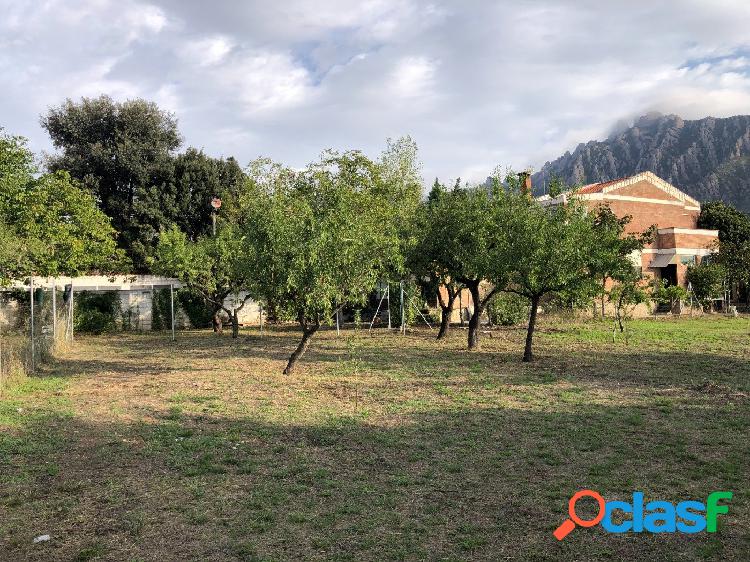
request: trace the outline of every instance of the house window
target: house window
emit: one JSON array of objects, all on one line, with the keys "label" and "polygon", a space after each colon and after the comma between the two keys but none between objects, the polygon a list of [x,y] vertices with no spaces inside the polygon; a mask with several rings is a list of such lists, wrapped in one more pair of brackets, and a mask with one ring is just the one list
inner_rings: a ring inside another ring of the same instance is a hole
[{"label": "house window", "polygon": [[696,263],[696,256],[692,255],[688,256],[681,256],[680,261],[681,259],[681,264],[686,265],[695,265]]}]

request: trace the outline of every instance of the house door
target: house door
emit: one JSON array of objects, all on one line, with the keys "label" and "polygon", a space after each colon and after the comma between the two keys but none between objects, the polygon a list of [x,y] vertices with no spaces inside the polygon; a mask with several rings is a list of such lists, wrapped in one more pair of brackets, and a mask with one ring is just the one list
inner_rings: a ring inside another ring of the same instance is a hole
[{"label": "house door", "polygon": [[661,268],[661,276],[662,280],[666,281],[666,285],[677,285],[677,264],[670,264],[665,267]]}]

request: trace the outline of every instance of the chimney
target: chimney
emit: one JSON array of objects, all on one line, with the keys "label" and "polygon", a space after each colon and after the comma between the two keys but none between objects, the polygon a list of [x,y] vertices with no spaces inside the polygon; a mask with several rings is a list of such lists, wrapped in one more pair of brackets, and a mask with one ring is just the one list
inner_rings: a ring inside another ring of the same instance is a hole
[{"label": "chimney", "polygon": [[527,170],[518,174],[520,189],[521,193],[529,197],[533,196],[532,195],[532,191],[531,176]]}]

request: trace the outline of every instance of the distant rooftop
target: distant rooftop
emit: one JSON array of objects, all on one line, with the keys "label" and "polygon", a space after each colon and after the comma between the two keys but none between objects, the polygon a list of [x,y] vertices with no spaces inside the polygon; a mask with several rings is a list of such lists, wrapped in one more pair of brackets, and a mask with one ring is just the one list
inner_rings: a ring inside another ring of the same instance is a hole
[{"label": "distant rooftop", "polygon": [[553,198],[548,195],[544,195],[536,198],[543,204],[553,204],[564,203],[568,196],[575,195],[582,195],[605,194],[613,190],[645,180],[684,203],[700,208],[700,203],[696,200],[651,172],[646,171],[632,175],[608,181],[588,184],[578,189],[571,190]]}]

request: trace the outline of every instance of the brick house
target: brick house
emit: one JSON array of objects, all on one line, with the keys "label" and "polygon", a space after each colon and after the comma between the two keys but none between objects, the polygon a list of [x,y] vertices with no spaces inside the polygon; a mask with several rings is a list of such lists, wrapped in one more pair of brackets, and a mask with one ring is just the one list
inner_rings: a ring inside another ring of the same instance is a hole
[{"label": "brick house", "polygon": [[[543,206],[564,204],[574,196],[593,210],[600,205],[608,205],[617,217],[632,216],[631,222],[626,227],[627,233],[642,233],[653,225],[657,226],[657,234],[653,243],[632,258],[646,277],[665,279],[668,283],[686,286],[686,274],[688,266],[698,263],[706,256],[713,252],[713,248],[718,239],[718,230],[698,229],[697,222],[700,211],[700,203],[651,172],[643,172],[635,175],[611,181],[589,184],[573,192],[567,192],[553,198],[547,195],[536,198]],[[457,321],[462,317],[467,320],[473,308],[470,292],[463,290],[460,299],[455,300],[452,321]],[[531,177],[523,173],[522,181],[525,191],[531,194]],[[647,307],[640,307],[636,314],[641,315],[649,313]]]},{"label": "brick house", "polygon": [[653,225],[657,225],[657,235],[653,243],[634,259],[645,275],[665,280],[671,284],[686,285],[685,277],[688,266],[698,263],[706,256],[713,252],[713,247],[718,239],[718,230],[698,229],[697,222],[700,211],[700,203],[651,172],[643,172],[632,176],[610,181],[586,185],[573,193],[564,193],[554,198],[543,196],[538,199],[542,205],[564,204],[572,195],[592,209],[602,204],[608,205],[618,217],[629,215],[633,218],[625,230],[630,233],[641,233]]}]

